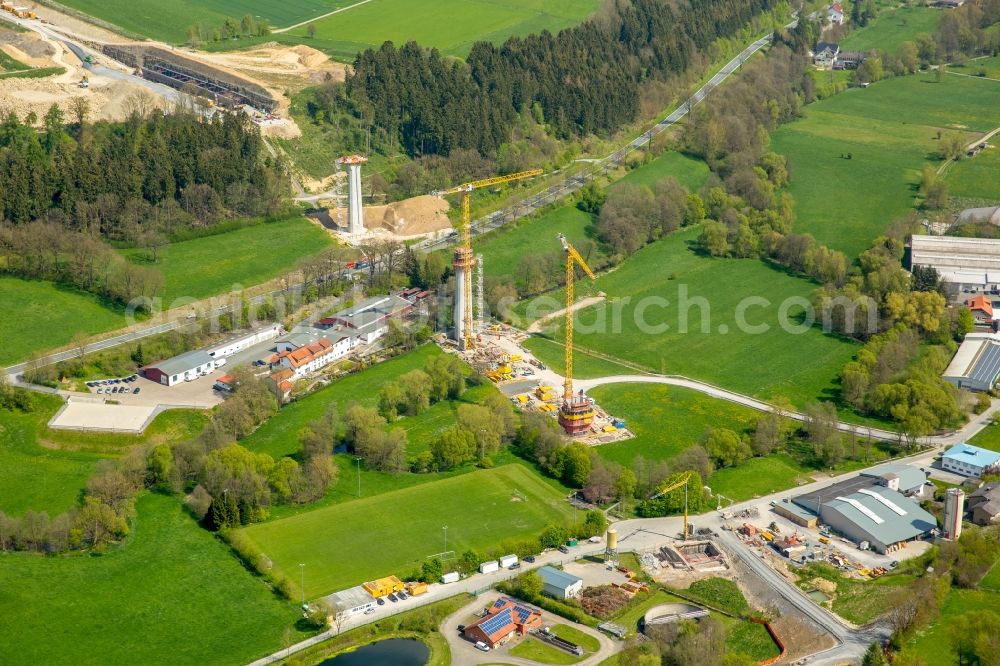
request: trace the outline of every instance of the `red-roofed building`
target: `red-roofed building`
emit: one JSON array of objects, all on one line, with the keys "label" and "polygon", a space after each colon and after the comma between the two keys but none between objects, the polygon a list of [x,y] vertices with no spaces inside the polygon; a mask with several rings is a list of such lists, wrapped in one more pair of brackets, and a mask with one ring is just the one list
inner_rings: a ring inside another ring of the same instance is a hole
[{"label": "red-roofed building", "polygon": [[828,19],[831,24],[840,25],[844,23],[845,17],[844,10],[841,3],[837,2],[832,4],[828,11]]},{"label": "red-roofed building", "polygon": [[293,370],[285,368],[272,373],[268,378],[268,381],[281,403],[287,402],[291,394],[293,388],[294,374]]},{"label": "red-roofed building", "polygon": [[493,649],[515,636],[523,636],[533,629],[541,626],[541,615],[538,611],[523,605],[508,597],[501,597],[492,606],[487,609],[487,615],[466,627],[463,632],[464,636],[471,641],[484,643]]},{"label": "red-roofed building", "polygon": [[968,306],[977,325],[986,326],[992,326],[994,318],[993,308],[991,300],[981,294],[969,299]]},{"label": "red-roofed building", "polygon": [[324,337],[293,350],[280,352],[272,360],[272,366],[278,366],[292,371],[292,380],[317,371],[332,362],[346,355],[350,350],[351,345],[348,337],[340,336],[335,343]]}]

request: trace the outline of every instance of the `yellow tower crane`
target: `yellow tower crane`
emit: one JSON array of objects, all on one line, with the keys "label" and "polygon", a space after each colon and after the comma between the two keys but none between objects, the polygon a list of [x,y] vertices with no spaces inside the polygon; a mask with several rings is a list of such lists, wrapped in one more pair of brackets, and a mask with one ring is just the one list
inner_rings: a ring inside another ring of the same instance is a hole
[{"label": "yellow tower crane", "polygon": [[472,270],[475,264],[471,241],[471,216],[470,195],[473,190],[537,176],[543,173],[540,168],[516,173],[469,182],[446,190],[435,192],[438,197],[462,192],[462,216],[461,239],[459,246],[455,248],[453,264],[456,274],[455,338],[462,350],[474,347],[473,315],[472,310]]},{"label": "yellow tower crane", "polygon": [[685,490],[684,503],[684,517],[682,539],[687,540],[689,531],[688,520],[688,485],[693,472],[687,472],[680,480],[672,484],[662,487],[651,499],[656,499],[667,493],[672,491],[683,485]]},{"label": "yellow tower crane", "polygon": [[573,315],[575,271],[575,265],[579,265],[590,279],[596,281],[596,277],[581,256],[562,234],[558,235],[566,255],[566,297],[565,320],[565,372],[563,402],[559,414],[559,422],[567,434],[574,435],[586,432],[592,424],[594,413],[590,400],[583,396],[574,396],[573,381]]}]

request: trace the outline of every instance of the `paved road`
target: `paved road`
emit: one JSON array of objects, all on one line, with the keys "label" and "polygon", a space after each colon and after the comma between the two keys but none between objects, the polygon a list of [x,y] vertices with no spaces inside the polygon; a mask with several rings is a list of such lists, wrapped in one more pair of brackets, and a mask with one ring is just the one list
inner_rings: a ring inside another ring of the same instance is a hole
[{"label": "paved road", "polygon": [[[597,386],[618,383],[647,383],[673,385],[690,389],[721,399],[736,403],[761,411],[772,412],[777,411],[774,406],[760,400],[703,382],[679,376],[641,375],[618,375],[592,379],[574,380],[574,387],[588,391]],[[966,441],[991,422],[996,409],[996,405],[976,416],[968,423],[958,430],[922,438],[922,442],[938,447]],[[843,432],[852,432],[860,436],[869,437],[883,441],[899,442],[901,433],[844,422],[838,422],[838,429]],[[782,412],[784,416],[800,422],[806,420],[806,415],[798,412]]]}]

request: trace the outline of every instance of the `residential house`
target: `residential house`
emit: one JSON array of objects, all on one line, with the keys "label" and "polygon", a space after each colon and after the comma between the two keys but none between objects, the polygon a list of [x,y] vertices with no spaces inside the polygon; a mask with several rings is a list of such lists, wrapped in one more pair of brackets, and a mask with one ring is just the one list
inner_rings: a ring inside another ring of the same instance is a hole
[{"label": "residential house", "polygon": [[474,642],[483,642],[492,650],[516,635],[525,636],[530,630],[541,627],[541,613],[508,597],[501,597],[491,606],[486,609],[486,615],[480,619],[466,626],[462,633],[466,638]]},{"label": "residential house", "polygon": [[996,522],[1000,514],[1000,482],[989,482],[967,496],[967,508],[971,520],[975,525],[985,526]]},{"label": "residential house", "polygon": [[831,68],[836,61],[840,50],[839,45],[834,43],[818,42],[813,50],[813,64],[821,68]]},{"label": "residential house", "polygon": [[275,392],[276,396],[281,403],[287,402],[290,398],[294,383],[295,375],[293,369],[283,368],[270,374],[268,378],[268,382],[272,390]]},{"label": "residential house", "polygon": [[837,55],[833,64],[833,69],[838,70],[852,70],[857,69],[860,65],[867,57],[867,53],[860,51],[840,51]]},{"label": "residential house", "polygon": [[844,23],[845,17],[843,6],[838,2],[832,4],[828,11],[827,17],[830,23],[836,25],[841,25]]},{"label": "residential house", "polygon": [[992,301],[984,295],[978,295],[971,298],[967,301],[967,305],[973,316],[976,325],[991,327],[993,326],[994,316]]}]

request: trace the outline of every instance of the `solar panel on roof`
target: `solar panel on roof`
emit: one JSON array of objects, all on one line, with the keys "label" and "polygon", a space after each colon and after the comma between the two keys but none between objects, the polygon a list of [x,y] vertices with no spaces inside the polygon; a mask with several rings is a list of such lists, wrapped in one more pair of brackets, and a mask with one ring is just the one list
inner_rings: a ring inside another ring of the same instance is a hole
[{"label": "solar panel on roof", "polygon": [[510,609],[507,609],[498,613],[484,622],[479,626],[488,634],[492,634],[510,624],[512,624],[510,616]]},{"label": "solar panel on roof", "polygon": [[987,384],[991,384],[997,377],[1000,372],[1000,345],[991,343],[987,343],[986,349],[984,349],[969,375],[971,379]]}]

